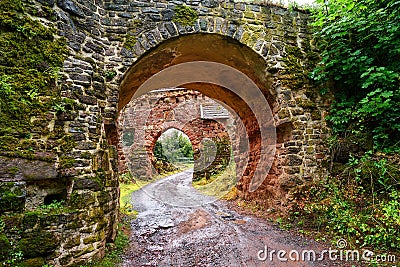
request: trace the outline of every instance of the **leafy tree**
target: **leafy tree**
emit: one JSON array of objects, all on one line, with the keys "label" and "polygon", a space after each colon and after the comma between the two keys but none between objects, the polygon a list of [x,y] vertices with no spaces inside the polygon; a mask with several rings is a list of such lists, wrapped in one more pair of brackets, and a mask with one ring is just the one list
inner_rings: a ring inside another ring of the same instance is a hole
[{"label": "leafy tree", "polygon": [[173,163],[178,161],[178,158],[184,157],[189,158],[193,158],[193,153],[192,146],[189,139],[180,132],[176,130],[171,132],[156,142],[153,152],[155,157],[160,160],[167,161]]},{"label": "leafy tree", "polygon": [[373,140],[373,148],[378,151],[391,152],[400,152],[400,16],[400,0],[334,0],[328,1],[318,0],[319,6],[314,12],[314,25],[317,29],[316,35],[320,41],[321,59],[319,66],[312,72],[312,78],[322,83],[333,80],[334,86],[335,101],[332,105],[328,119],[332,126],[335,134],[340,137],[351,135],[361,137],[366,135]]}]

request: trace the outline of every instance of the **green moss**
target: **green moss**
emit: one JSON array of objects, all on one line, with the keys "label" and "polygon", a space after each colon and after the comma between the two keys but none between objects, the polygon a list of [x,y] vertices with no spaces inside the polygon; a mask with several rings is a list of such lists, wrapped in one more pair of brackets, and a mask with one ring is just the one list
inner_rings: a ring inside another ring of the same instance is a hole
[{"label": "green moss", "polygon": [[285,46],[286,56],[283,60],[286,66],[285,70],[281,73],[285,75],[282,83],[285,85],[289,85],[295,88],[302,88],[308,81],[308,75],[309,71],[305,69],[303,62],[305,58],[302,52],[299,47],[295,46]]},{"label": "green moss", "polygon": [[301,107],[305,109],[309,109],[312,110],[316,108],[317,106],[315,102],[308,99],[304,99],[298,98],[300,99],[295,99],[297,100],[297,104]]},{"label": "green moss", "polygon": [[17,185],[16,187],[14,182],[2,182],[4,183],[0,183],[0,212],[13,211],[21,211],[24,209],[25,203],[24,192]]},{"label": "green moss", "polygon": [[32,257],[30,258],[44,256],[51,254],[58,246],[58,239],[52,233],[44,231],[35,231],[26,234],[20,241],[18,245],[22,252],[25,257]]},{"label": "green moss", "polygon": [[38,123],[37,119],[50,110],[56,102],[60,91],[56,90],[57,73],[66,57],[68,51],[65,40],[54,38],[56,28],[45,27],[38,20],[33,20],[30,16],[40,16],[50,19],[54,18],[54,11],[44,5],[34,5],[29,2],[20,0],[3,0],[0,6],[0,108],[0,150],[10,151],[30,149],[30,147],[21,147],[20,142],[29,138],[32,131],[41,134],[46,134],[47,123]]},{"label": "green moss", "polygon": [[44,258],[40,257],[36,257],[38,258],[34,258],[26,260],[22,263],[22,266],[31,267],[40,267],[45,266],[45,262]]},{"label": "green moss", "polygon": [[316,109],[317,110],[313,110],[311,113],[311,116],[312,120],[321,120],[322,118],[321,112],[320,111]]},{"label": "green moss", "polygon": [[177,5],[174,10],[175,14],[174,13],[173,21],[179,23],[183,26],[193,26],[196,21],[197,21],[198,17],[198,15],[196,11],[192,8],[188,6],[182,5]]},{"label": "green moss", "polygon": [[243,43],[249,46],[253,46],[257,41],[264,33],[264,31],[263,27],[261,27],[247,24],[243,26],[244,29],[244,33],[241,40]]},{"label": "green moss", "polygon": [[89,152],[84,152],[81,154],[81,158],[86,159],[91,159],[92,158],[92,154]]},{"label": "green moss", "polygon": [[77,257],[78,257],[85,254],[89,253],[95,250],[94,246],[93,245],[89,245],[91,246],[85,248],[81,250],[79,250],[76,252],[75,252],[74,256]]},{"label": "green moss", "polygon": [[39,216],[40,212],[36,211],[25,212],[23,219],[22,220],[22,224],[24,229],[30,229],[34,228],[34,227],[37,223],[39,219]]},{"label": "green moss", "polygon": [[255,19],[255,13],[250,11],[245,11],[244,13],[244,17],[248,19]]},{"label": "green moss", "polygon": [[60,151],[65,152],[69,152],[73,150],[76,146],[76,142],[74,141],[73,137],[68,135],[64,135],[59,141],[58,139],[59,148],[60,146]]},{"label": "green moss", "polygon": [[0,260],[4,259],[8,256],[9,252],[11,249],[12,248],[10,243],[8,239],[5,234],[0,234]]},{"label": "green moss", "polygon": [[80,194],[81,193],[73,192],[70,197],[69,201],[69,205],[74,208],[81,209],[87,208],[89,206],[95,203],[96,201],[96,197],[94,193],[93,192]]},{"label": "green moss", "polygon": [[64,169],[66,168],[70,168],[74,167],[75,159],[73,157],[65,156],[61,156],[60,159],[59,166]]},{"label": "green moss", "polygon": [[124,41],[123,47],[127,49],[132,50],[137,41],[136,37],[131,35],[127,34],[125,38],[125,43]]},{"label": "green moss", "polygon": [[19,169],[17,166],[16,166],[9,168],[7,171],[10,175],[15,176],[17,173]]}]

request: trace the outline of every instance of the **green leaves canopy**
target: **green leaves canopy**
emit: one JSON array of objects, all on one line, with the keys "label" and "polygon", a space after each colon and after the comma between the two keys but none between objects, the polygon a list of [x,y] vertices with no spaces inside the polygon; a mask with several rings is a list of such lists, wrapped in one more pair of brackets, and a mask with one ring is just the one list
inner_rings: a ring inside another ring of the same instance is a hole
[{"label": "green leaves canopy", "polygon": [[314,12],[314,25],[318,29],[316,35],[320,41],[321,56],[322,60],[317,68],[310,75],[317,81],[324,83],[329,80],[334,81],[334,91],[336,100],[333,105],[328,119],[331,123],[335,134],[342,136],[350,134],[370,134],[374,141],[374,148],[388,152],[395,151],[400,151],[400,16],[400,1],[396,0],[377,1],[373,0],[338,0],[325,2],[318,0],[319,6]]}]

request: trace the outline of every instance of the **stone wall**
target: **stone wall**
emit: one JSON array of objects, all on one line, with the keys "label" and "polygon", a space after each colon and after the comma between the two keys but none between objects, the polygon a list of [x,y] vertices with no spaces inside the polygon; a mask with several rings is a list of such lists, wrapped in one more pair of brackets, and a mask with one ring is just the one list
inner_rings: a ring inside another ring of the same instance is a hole
[{"label": "stone wall", "polygon": [[[43,103],[48,98],[55,102],[44,114],[28,114],[28,122],[32,124],[30,134],[14,132],[1,138],[0,183],[1,220],[5,223],[5,229],[0,232],[0,248],[9,248],[12,240],[15,251],[22,250],[29,266],[35,266],[33,262],[47,262],[56,266],[77,266],[87,260],[102,256],[106,242],[114,240],[118,206],[118,129],[117,120],[119,112],[130,100],[140,85],[154,74],[169,66],[196,60],[219,62],[235,68],[248,76],[261,90],[272,109],[277,133],[277,152],[270,172],[256,192],[249,192],[249,184],[256,167],[266,157],[258,152],[261,140],[257,132],[259,128],[248,104],[236,95],[215,85],[192,85],[187,87],[227,104],[240,117],[250,138],[250,163],[242,167],[245,171],[238,185],[241,197],[254,200],[265,206],[283,206],[290,202],[290,193],[297,187],[321,178],[327,172],[323,165],[329,157],[323,141],[329,132],[324,121],[324,110],[328,102],[318,94],[318,89],[307,80],[307,73],[317,56],[314,50],[306,12],[285,9],[277,6],[239,3],[227,0],[181,1],[168,1],[36,0],[14,2],[26,8],[2,10],[2,16],[12,14],[18,19],[23,12],[30,13],[30,18],[56,31],[54,43],[65,38],[67,54],[56,83],[39,98]],[[65,201],[65,205],[47,214],[39,207],[54,200]],[[50,75],[45,61],[36,67],[44,75]],[[10,74],[19,69],[2,66],[1,74]],[[3,260],[11,249],[1,250]],[[28,38],[33,32],[26,31],[24,36]],[[10,32],[18,30],[11,27]]]}]

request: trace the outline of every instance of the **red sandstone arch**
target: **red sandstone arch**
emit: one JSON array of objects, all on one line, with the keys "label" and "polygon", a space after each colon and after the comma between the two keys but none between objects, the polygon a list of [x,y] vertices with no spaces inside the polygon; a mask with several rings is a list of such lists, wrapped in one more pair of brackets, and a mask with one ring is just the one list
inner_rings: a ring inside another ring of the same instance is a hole
[{"label": "red sandstone arch", "polygon": [[[141,85],[146,82],[149,78],[168,67],[187,62],[198,61],[209,61],[224,64],[233,68],[243,73],[253,81],[260,89],[271,107],[273,107],[275,102],[270,75],[266,70],[267,66],[265,60],[250,48],[229,37],[223,36],[216,34],[191,34],[172,39],[165,41],[142,56],[127,72],[124,77],[120,87],[119,110],[130,100]],[[196,90],[227,105],[238,114],[245,126],[247,134],[249,138],[250,148],[249,158],[250,164],[247,165],[242,179],[239,184],[239,187],[243,192],[248,191],[250,181],[255,171],[258,162],[265,160],[266,155],[262,155],[260,149],[261,140],[260,127],[257,122],[256,117],[249,104],[236,94],[220,85],[196,82],[196,83],[181,84],[187,88]],[[257,105],[257,103],[251,103],[252,106]],[[272,133],[275,134],[274,128]]]},{"label": "red sandstone arch", "polygon": [[[194,167],[194,180],[204,176],[211,170],[221,163],[223,161],[230,162],[230,154],[216,154],[213,162],[208,166],[202,166],[201,162],[199,161],[202,156],[200,149],[203,140],[207,138],[213,140],[226,140],[230,146],[232,144],[228,133],[223,125],[217,121],[208,119],[202,119],[198,118],[185,123],[178,121],[173,121],[164,123],[160,121],[153,124],[154,127],[146,133],[146,144],[145,144],[150,161],[154,163],[154,155],[153,151],[157,140],[164,132],[170,129],[176,129],[187,135],[192,145],[194,153],[195,164]],[[222,171],[227,166],[222,166],[223,168],[218,170],[218,172]]]}]

